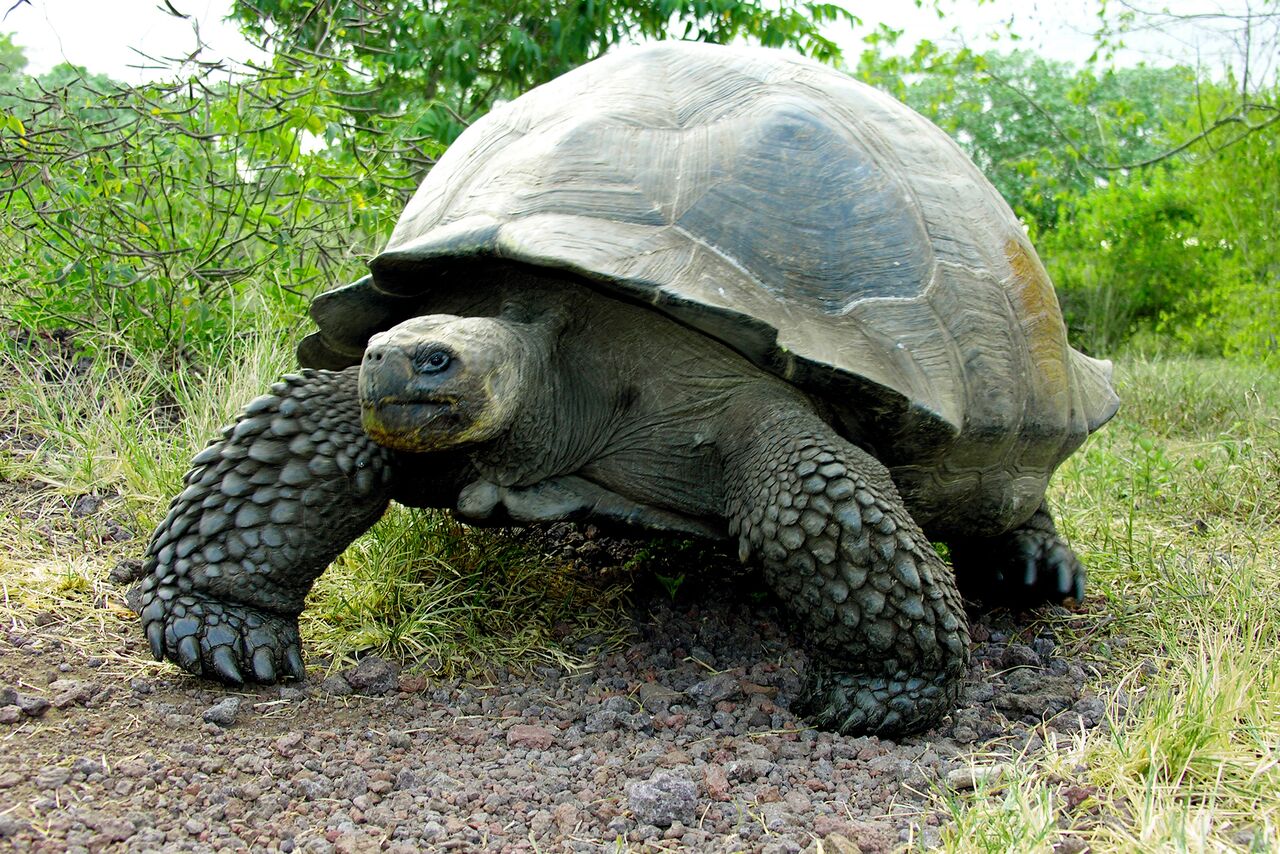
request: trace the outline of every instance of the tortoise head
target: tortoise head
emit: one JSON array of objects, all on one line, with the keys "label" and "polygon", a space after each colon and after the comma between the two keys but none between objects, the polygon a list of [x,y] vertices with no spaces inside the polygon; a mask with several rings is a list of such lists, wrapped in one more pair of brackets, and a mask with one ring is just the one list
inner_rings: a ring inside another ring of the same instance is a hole
[{"label": "tortoise head", "polygon": [[435,315],[413,318],[371,338],[361,364],[359,386],[364,430],[378,443],[397,450],[413,452],[438,451],[495,439],[511,426],[537,376],[536,339],[524,325],[496,318]]}]

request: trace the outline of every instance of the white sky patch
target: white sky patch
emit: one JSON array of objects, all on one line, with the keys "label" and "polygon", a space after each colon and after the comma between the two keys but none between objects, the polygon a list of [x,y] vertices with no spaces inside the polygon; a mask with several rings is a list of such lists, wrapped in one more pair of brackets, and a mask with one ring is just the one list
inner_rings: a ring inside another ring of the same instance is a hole
[{"label": "white sky patch", "polygon": [[[196,49],[195,25],[206,48],[198,58],[207,61],[226,59],[236,62],[263,57],[225,17],[231,8],[231,0],[169,0],[187,19],[175,17],[166,10],[163,0],[31,0],[16,6],[0,24],[0,32],[9,32],[26,51],[31,72],[39,74],[65,61],[129,82],[172,76],[172,70],[157,68],[138,53],[181,60]],[[967,46],[977,50],[1025,48],[1055,59],[1082,65],[1095,50],[1097,0],[944,0],[944,18],[929,8],[920,9],[908,0],[870,2],[847,2],[865,23],[854,32],[842,25],[829,27],[829,33],[854,59],[863,48],[861,38],[880,21],[905,31],[900,43],[904,50],[923,38],[948,47]],[[1226,67],[1240,68],[1241,47],[1213,19],[1202,17],[1168,30],[1133,33],[1126,37],[1127,47],[1116,56],[1117,65],[1196,63],[1212,76],[1220,76]],[[1127,0],[1138,8],[1183,13],[1223,12],[1237,14],[1265,4],[1258,0]],[[1274,79],[1275,45],[1256,45],[1251,77]],[[15,0],[0,0],[0,9],[8,9]],[[1011,31],[1022,38],[1010,39]]]},{"label": "white sky patch", "polygon": [[[170,0],[172,6],[189,18],[183,19],[170,14],[160,0],[31,0],[13,8],[0,24],[0,32],[10,32],[15,43],[25,48],[29,73],[40,74],[63,62],[84,66],[91,72],[104,73],[127,83],[172,76],[171,68],[159,68],[138,51],[165,60],[183,60],[195,51],[202,40],[207,46],[197,57],[203,61],[260,59],[264,58],[240,33],[236,25],[223,20],[231,8],[229,0]],[[0,8],[8,9],[15,0],[0,0]]]}]

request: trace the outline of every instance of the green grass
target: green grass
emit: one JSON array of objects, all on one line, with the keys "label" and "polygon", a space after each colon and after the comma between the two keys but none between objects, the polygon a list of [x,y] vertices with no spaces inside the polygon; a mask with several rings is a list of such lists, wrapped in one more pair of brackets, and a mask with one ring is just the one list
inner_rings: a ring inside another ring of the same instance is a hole
[{"label": "green grass", "polygon": [[1129,708],[1095,731],[1053,741],[1039,754],[1022,757],[1000,791],[938,795],[954,819],[943,837],[947,851],[1047,851],[1070,836],[1097,851],[1280,851],[1280,607],[1280,373],[1273,366],[1212,360],[1130,359],[1117,366],[1122,408],[1118,417],[1061,468],[1052,496],[1064,530],[1091,570],[1091,594],[1103,603],[1076,641],[1097,656],[1113,698],[1123,696]]},{"label": "green grass", "polygon": [[[1051,494],[1064,530],[1091,569],[1091,607],[1071,642],[1105,674],[1097,688],[1123,700],[1109,725],[1068,737],[1046,732],[1046,748],[1016,759],[1006,775],[971,793],[939,792],[936,799],[951,818],[942,835],[949,851],[1047,851],[1070,838],[1099,851],[1280,851],[1280,527],[1280,373],[1273,366],[1208,360],[1129,359],[1117,368],[1123,406],[1118,417],[1063,466]],[[244,403],[269,385],[293,360],[280,334],[243,335],[220,351],[203,355],[204,372],[174,367],[95,339],[96,361],[84,373],[68,374],[66,358],[49,348],[9,349],[0,366],[0,503],[14,521],[0,535],[0,589],[8,621],[29,624],[40,611],[83,623],[86,637],[137,632],[106,572],[118,559],[138,557],[193,454]],[[502,533],[467,530],[443,516],[396,509],[343,555],[315,588],[303,623],[309,651],[340,661],[367,649],[414,661],[432,672],[465,673],[498,664],[573,663],[564,639],[593,635],[604,644],[624,632],[622,588],[589,579]],[[77,519],[70,508],[86,492],[108,496],[100,513]],[[112,666],[155,669],[136,642],[137,658],[115,653]],[[139,535],[122,542],[110,539],[104,518],[121,520]]]}]

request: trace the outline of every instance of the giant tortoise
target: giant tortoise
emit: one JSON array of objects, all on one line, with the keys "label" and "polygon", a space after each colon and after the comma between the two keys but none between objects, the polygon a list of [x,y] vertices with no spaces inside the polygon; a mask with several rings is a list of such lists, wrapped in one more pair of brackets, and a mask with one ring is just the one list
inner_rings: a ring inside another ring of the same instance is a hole
[{"label": "giant tortoise", "polygon": [[430,171],[365,279],[317,297],[310,309],[318,327],[298,348],[303,370],[275,384],[199,455],[148,549],[140,614],[154,655],[229,684],[304,677],[296,619],[314,579],[394,501],[450,510],[464,521],[519,525],[570,519],[730,540],[790,609],[813,659],[800,707],[821,727],[890,734],[925,727],[947,712],[956,699],[968,659],[969,635],[957,580],[930,540],[946,541],[962,583],[983,597],[1020,605],[1083,596],[1084,569],[1056,531],[1045,503],[1046,483],[1056,467],[1117,409],[1109,365],[1071,349],[1053,288],[1015,215],[962,151],[935,126],[895,100],[824,66],[774,50],[665,42],[599,59],[499,107],[468,129]]}]

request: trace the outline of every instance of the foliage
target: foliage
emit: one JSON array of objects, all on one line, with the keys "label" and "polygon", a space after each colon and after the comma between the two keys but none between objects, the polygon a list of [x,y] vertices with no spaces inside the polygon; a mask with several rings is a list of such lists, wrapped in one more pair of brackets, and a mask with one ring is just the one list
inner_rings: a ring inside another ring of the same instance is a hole
[{"label": "foliage", "polygon": [[[1063,199],[1067,213],[1057,227],[1039,235],[1040,248],[1060,292],[1068,321],[1088,348],[1110,352],[1137,333],[1136,342],[1144,346],[1198,353],[1259,357],[1277,352],[1276,330],[1280,327],[1280,148],[1280,126],[1253,133],[1218,153],[1198,159],[1174,159],[1143,171],[1118,176],[1107,186]],[[1213,89],[1202,86],[1202,98],[1212,98]],[[1178,128],[1169,128],[1170,138],[1177,138]]]},{"label": "foliage", "polygon": [[473,120],[488,110],[496,100],[510,98],[628,42],[673,37],[718,43],[747,39],[771,46],[789,46],[826,61],[836,58],[840,51],[822,32],[823,23],[855,20],[849,12],[836,4],[801,0],[766,3],[749,0],[532,0],[515,4],[501,0],[434,0],[394,0],[376,5],[356,0],[236,0],[233,14],[249,32],[269,41],[277,52],[327,58],[344,108],[361,124],[371,116],[396,116],[415,133],[448,144]]},{"label": "foliage", "polygon": [[887,89],[952,135],[1020,216],[1044,230],[1055,226],[1063,199],[1086,195],[1110,173],[1098,164],[1141,162],[1155,158],[1170,145],[1161,127],[1170,122],[1184,122],[1194,100],[1196,78],[1190,69],[1137,67],[1096,71],[1046,59],[1027,51],[975,53],[965,50],[945,54],[925,41],[908,56],[881,53],[879,49],[864,52],[854,73],[874,84]]},{"label": "foliage", "polygon": [[[354,275],[353,251],[372,246],[412,181],[393,157],[393,146],[359,159],[333,147],[308,148],[307,142],[343,116],[331,103],[324,68],[283,59],[246,77],[218,82],[193,73],[179,81],[125,87],[65,65],[23,83],[5,97],[0,134],[2,276],[15,284],[7,308],[11,317],[31,329],[65,325],[111,330],[153,348],[174,350],[205,344],[227,332],[229,320],[252,299],[278,303],[295,315],[303,304],[289,298]],[[261,271],[263,284],[248,296],[239,284]]]}]

